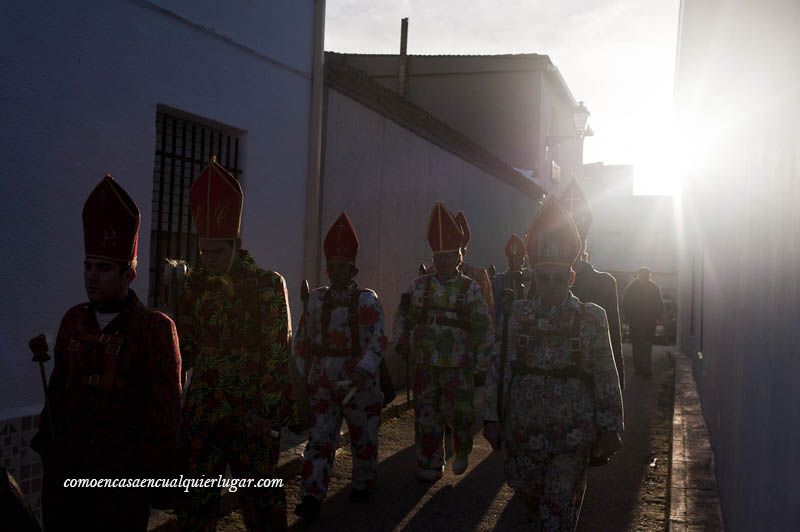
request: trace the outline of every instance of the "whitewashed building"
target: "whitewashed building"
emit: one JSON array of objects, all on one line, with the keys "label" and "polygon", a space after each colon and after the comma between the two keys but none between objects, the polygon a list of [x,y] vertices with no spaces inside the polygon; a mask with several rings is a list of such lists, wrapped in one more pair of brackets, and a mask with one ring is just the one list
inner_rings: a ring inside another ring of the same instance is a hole
[{"label": "whitewashed building", "polygon": [[[484,267],[494,263],[501,272],[507,266],[503,247],[512,233],[524,234],[530,221],[538,210],[543,189],[454,128],[358,71],[340,64],[328,63],[326,67],[325,111],[324,117],[321,220],[324,233],[342,211],[346,211],[356,227],[361,242],[358,261],[360,286],[374,288],[380,295],[387,319],[387,332],[391,336],[393,318],[402,294],[416,277],[421,261],[431,265],[431,254],[427,241],[427,223],[434,202],[440,200],[454,213],[460,210],[467,216],[472,235],[466,259],[471,264]],[[391,352],[388,359],[397,383],[404,381],[401,363]]]},{"label": "whitewashed building", "polygon": [[5,3],[0,21],[3,81],[0,91],[3,112],[2,155],[6,169],[0,184],[0,270],[3,289],[0,307],[0,463],[13,471],[36,507],[41,472],[37,455],[27,448],[44,398],[38,372],[27,346],[28,338],[44,332],[52,348],[61,317],[68,308],[84,300],[81,210],[88,194],[106,173],[111,173],[139,205],[142,213],[138,275],[133,287],[143,301],[158,304],[160,266],[164,256],[193,258],[194,243],[187,203],[187,186],[213,153],[241,180],[246,195],[243,225],[243,242],[260,264],[286,274],[289,285],[298,286],[304,270],[306,202],[315,203],[320,128],[321,72],[324,1],[298,0],[216,2],[188,0],[69,1]]},{"label": "whitewashed building", "polygon": [[800,31],[800,4],[794,0],[719,0],[711,1],[683,0],[681,8],[676,90],[682,141],[681,156],[687,164],[683,182],[680,281],[679,347],[694,360],[694,371],[715,458],[717,483],[726,531],[784,531],[800,529],[800,508],[795,487],[800,473],[800,389],[797,384],[800,373],[800,274],[800,137],[796,128],[800,114]]},{"label": "whitewashed building", "polygon": [[578,103],[557,67],[547,55],[536,54],[468,55],[339,54],[327,52],[326,62],[346,65],[365,72],[371,78],[427,111],[491,152],[508,165],[526,172],[548,193],[555,194],[572,178],[579,175],[583,161],[583,137],[593,135],[592,129],[577,132],[574,116]]}]

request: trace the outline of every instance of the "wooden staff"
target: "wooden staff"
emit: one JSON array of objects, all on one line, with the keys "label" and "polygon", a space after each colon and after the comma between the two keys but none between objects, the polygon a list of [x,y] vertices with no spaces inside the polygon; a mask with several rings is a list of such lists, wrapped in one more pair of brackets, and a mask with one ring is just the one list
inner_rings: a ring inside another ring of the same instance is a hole
[{"label": "wooden staff", "polygon": [[54,436],[53,422],[51,413],[47,381],[44,367],[44,363],[50,360],[49,347],[46,338],[43,333],[29,340],[29,347],[33,354],[32,361],[37,362],[39,366],[40,374],[45,400],[45,411],[47,416],[51,437]]}]

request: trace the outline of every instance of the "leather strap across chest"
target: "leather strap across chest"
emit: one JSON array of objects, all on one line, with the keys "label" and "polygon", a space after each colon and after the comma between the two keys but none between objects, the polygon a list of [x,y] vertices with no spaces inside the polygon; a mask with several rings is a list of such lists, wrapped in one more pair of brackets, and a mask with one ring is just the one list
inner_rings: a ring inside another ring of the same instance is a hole
[{"label": "leather strap across chest", "polygon": [[[127,372],[129,361],[128,357],[120,356],[122,350],[126,342],[126,337],[123,330],[128,321],[124,316],[113,333],[95,333],[87,332],[82,328],[72,335],[67,346],[69,365],[67,385],[69,388],[77,383],[92,390],[100,389],[104,391],[110,391],[114,388],[124,388],[126,383],[123,375]],[[87,374],[86,366],[90,358],[99,357],[102,361],[102,372]],[[119,372],[123,374],[122,378],[118,377]]]},{"label": "leather strap across chest", "polygon": [[350,333],[350,341],[351,345],[349,349],[341,349],[331,348],[328,343],[328,329],[330,325],[331,316],[332,312],[337,306],[334,301],[332,289],[328,288],[323,296],[320,320],[320,333],[322,340],[322,344],[316,348],[312,347],[312,353],[317,356],[348,357],[356,357],[361,355],[361,351],[360,332],[358,324],[358,307],[362,290],[355,289],[348,300],[347,309],[347,322]]},{"label": "leather strap across chest", "polygon": [[503,288],[510,289],[514,292],[515,300],[522,299],[525,297],[526,288],[522,278],[521,272],[517,272],[507,271],[503,276]]},{"label": "leather strap across chest", "polygon": [[538,344],[538,340],[545,338],[567,338],[569,342],[570,357],[573,364],[560,369],[546,369],[529,365],[518,359],[511,363],[512,370],[515,374],[524,375],[532,374],[559,379],[566,379],[577,378],[588,382],[592,382],[592,375],[584,369],[582,358],[582,342],[580,331],[585,307],[582,305],[580,310],[575,311],[569,328],[563,328],[554,330],[544,329],[538,327],[530,327],[524,330],[528,334],[518,334],[516,340],[517,355],[527,353],[533,346]]},{"label": "leather strap across chest", "polygon": [[[468,308],[466,302],[466,296],[471,284],[470,279],[465,277],[461,279],[461,283],[454,307],[449,307],[434,305],[431,301],[431,285],[434,274],[430,274],[426,276],[422,297],[422,305],[420,315],[420,323],[429,326],[449,326],[459,328],[466,331],[470,330],[468,318]],[[440,315],[441,312],[454,312],[457,316],[456,320],[445,316]]]}]

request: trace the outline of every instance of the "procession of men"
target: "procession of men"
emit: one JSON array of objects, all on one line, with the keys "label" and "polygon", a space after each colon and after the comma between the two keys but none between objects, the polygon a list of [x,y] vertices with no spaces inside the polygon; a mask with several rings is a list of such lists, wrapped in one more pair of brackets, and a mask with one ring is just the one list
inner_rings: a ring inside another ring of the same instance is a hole
[{"label": "procession of men", "polygon": [[[146,530],[150,508],[174,508],[181,530],[215,530],[221,513],[219,488],[193,488],[179,495],[166,490],[67,490],[63,483],[67,477],[217,477],[229,469],[234,478],[276,478],[282,433],[308,429],[299,501],[287,501],[283,488],[242,488],[238,500],[247,530],[286,530],[288,507],[307,524],[322,520],[343,421],[348,425],[352,460],[350,503],[381,507],[372,494],[380,478],[378,459],[381,412],[391,394],[384,384],[389,346],[380,295],[357,284],[359,237],[346,212],[331,225],[323,244],[328,284],[305,291],[298,326],[293,336],[287,287],[282,274],[260,267],[242,246],[241,223],[245,197],[238,180],[213,158],[190,187],[189,204],[198,239],[199,263],[185,278],[175,318],[145,308],[129,286],[136,275],[140,209],[117,181],[107,175],[89,196],[84,207],[84,284],[89,301],[66,311],[54,349],[55,366],[48,385],[40,432],[32,444],[44,463],[43,512],[45,530],[88,529],[83,509],[91,504],[91,530]],[[546,200],[532,219],[524,236],[500,235],[496,241],[508,260],[508,269],[490,278],[485,269],[464,263],[471,232],[465,215],[437,201],[432,207],[426,235],[434,267],[411,279],[395,315],[393,349],[411,368],[413,392],[415,472],[408,472],[422,483],[437,483],[447,466],[458,476],[469,469],[475,423],[483,421],[483,435],[495,450],[505,452],[505,479],[520,497],[533,530],[575,530],[590,466],[606,465],[621,446],[624,428],[622,394],[625,385],[616,283],[612,275],[596,271],[588,261],[586,241],[591,219],[588,203],[577,188],[567,197]],[[649,373],[649,324],[636,331],[637,373]],[[625,298],[631,309],[653,293],[643,274]],[[476,383],[486,373],[483,409],[476,411]]]}]

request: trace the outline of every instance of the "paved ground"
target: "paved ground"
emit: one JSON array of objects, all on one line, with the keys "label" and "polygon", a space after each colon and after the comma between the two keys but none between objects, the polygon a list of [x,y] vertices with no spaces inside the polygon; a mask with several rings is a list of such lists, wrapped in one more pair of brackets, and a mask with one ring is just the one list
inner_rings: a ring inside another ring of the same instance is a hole
[{"label": "paved ground", "polygon": [[[393,530],[529,530],[521,508],[502,478],[502,454],[492,452],[487,442],[476,431],[475,448],[468,471],[459,478],[447,471],[443,479],[431,486],[418,483],[414,477],[416,468],[413,444],[413,412],[407,412],[399,418],[387,422],[381,427],[380,480],[371,505],[349,503],[350,452],[343,449],[338,452],[329,496],[323,508],[321,524],[306,527],[290,513],[290,525],[293,530],[358,531]],[[669,428],[671,420],[673,370],[663,347],[657,347],[654,357],[654,378],[647,380],[630,376],[625,394],[626,426],[623,447],[611,465],[592,469],[579,526],[579,531],[661,531],[665,529],[669,439]],[[244,530],[239,513],[234,511],[217,528],[226,532]],[[286,478],[290,510],[298,500],[298,479]],[[632,368],[632,361],[626,356],[627,367]],[[626,344],[626,354],[630,354],[630,346]]]},{"label": "paved ground", "polygon": [[596,531],[661,531],[665,529],[668,511],[666,507],[669,475],[670,429],[672,421],[672,413],[674,374],[671,360],[665,354],[669,347],[658,346],[654,348],[653,364],[654,376],[650,380],[633,376],[633,362],[630,356],[630,344],[625,344],[627,385],[624,395],[625,417],[625,431],[622,448],[610,465],[590,469],[589,481],[578,529],[583,532]]}]

